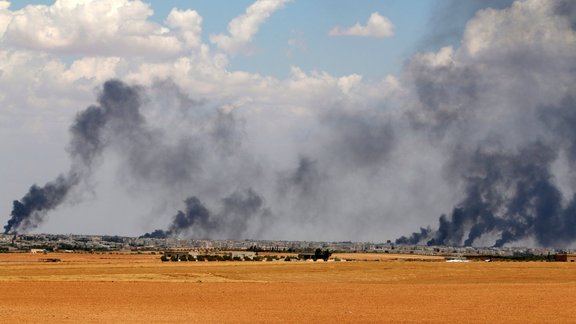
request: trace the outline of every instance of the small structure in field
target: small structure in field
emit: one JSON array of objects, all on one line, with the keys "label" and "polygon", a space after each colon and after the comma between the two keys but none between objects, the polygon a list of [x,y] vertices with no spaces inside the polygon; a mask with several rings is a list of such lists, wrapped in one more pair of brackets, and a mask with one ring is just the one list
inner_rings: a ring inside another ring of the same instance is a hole
[{"label": "small structure in field", "polygon": [[195,257],[199,254],[197,252],[190,249],[176,248],[171,248],[173,249],[168,249],[164,252],[164,256],[165,256],[169,259],[173,258],[174,257],[178,260],[185,256],[186,257],[190,256],[190,255]]},{"label": "small structure in field", "polygon": [[30,253],[35,254],[46,254],[47,252],[47,250],[45,249],[32,249],[31,248]]},{"label": "small structure in field", "polygon": [[555,255],[557,256],[555,257],[556,261],[563,262],[576,262],[576,254],[560,253]]}]

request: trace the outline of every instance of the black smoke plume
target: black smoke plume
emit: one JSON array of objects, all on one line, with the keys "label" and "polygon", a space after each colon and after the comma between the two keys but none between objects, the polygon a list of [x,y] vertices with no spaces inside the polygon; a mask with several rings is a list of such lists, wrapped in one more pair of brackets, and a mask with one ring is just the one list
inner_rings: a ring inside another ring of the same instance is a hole
[{"label": "black smoke plume", "polygon": [[190,231],[191,229],[200,230],[204,232],[209,231],[216,227],[216,225],[210,218],[210,212],[198,198],[194,196],[188,198],[184,201],[185,205],[184,211],[178,211],[167,230],[162,230],[158,229],[150,233],[146,233],[141,237],[146,238],[164,238],[176,236],[184,232]]},{"label": "black smoke plume", "polygon": [[106,81],[98,98],[99,105],[91,106],[79,113],[70,129],[71,141],[68,149],[71,157],[71,169],[66,175],[60,175],[54,180],[41,187],[33,185],[25,196],[20,200],[14,201],[11,216],[4,228],[5,233],[34,229],[43,221],[48,211],[55,209],[66,199],[71,190],[90,175],[95,162],[97,162],[106,144],[103,132],[109,126],[117,132],[130,132],[134,125],[143,123],[143,118],[139,112],[140,101],[139,88],[131,87],[117,80]]},{"label": "black smoke plume", "polygon": [[[576,133],[573,128],[576,117],[576,106],[574,85],[576,61],[572,42],[555,41],[536,37],[542,28],[536,27],[514,44],[508,44],[507,35],[514,30],[527,32],[523,19],[523,10],[533,10],[539,24],[550,21],[556,24],[554,28],[544,28],[552,35],[569,35],[574,38],[576,6],[573,1],[558,0],[549,2],[511,1],[481,1],[458,4],[468,8],[470,4],[507,9],[476,12],[474,19],[469,21],[459,48],[444,48],[434,56],[420,55],[408,62],[405,76],[412,87],[414,106],[407,114],[415,130],[428,138],[430,145],[441,147],[446,157],[445,178],[455,187],[462,188],[463,198],[452,208],[450,214],[441,215],[435,228],[422,228],[411,236],[398,238],[397,243],[466,246],[508,246],[514,244],[524,244],[548,247],[568,247],[576,242],[574,183],[576,148]],[[497,32],[493,33],[484,28],[494,17],[507,18],[511,24],[501,24]],[[478,40],[487,42],[480,48],[475,46]]]},{"label": "black smoke plume", "polygon": [[11,213],[11,217],[8,222],[4,227],[4,233],[7,234],[13,232],[17,229],[26,230],[35,228],[43,219],[47,212],[57,207],[65,198],[71,188],[78,183],[78,179],[74,174],[66,176],[59,176],[58,178],[42,187],[33,185],[28,192],[20,201],[16,200],[13,203],[13,209]]},{"label": "black smoke plume", "polygon": [[[78,113],[70,129],[71,138],[68,149],[71,159],[70,171],[42,187],[34,185],[21,201],[15,201],[11,217],[4,229],[6,233],[33,229],[42,222],[47,212],[56,208],[64,202],[72,189],[88,179],[106,151],[113,150],[122,160],[123,174],[130,176],[138,184],[158,184],[163,188],[180,188],[191,183],[195,174],[203,172],[201,164],[206,156],[205,150],[209,149],[219,153],[219,157],[229,156],[241,145],[242,124],[232,112],[218,110],[215,118],[208,118],[208,122],[188,116],[186,118],[194,120],[196,129],[190,129],[188,133],[170,142],[166,139],[162,130],[151,128],[140,109],[145,98],[144,89],[137,86],[130,86],[118,80],[110,80],[104,83],[97,99],[98,105],[93,105]],[[235,236],[238,229],[245,230],[241,220],[250,216],[257,209],[261,207],[262,199],[251,190],[236,193],[224,199],[222,212],[213,216],[217,221],[209,220],[211,214],[196,196],[185,200],[186,208],[177,214],[171,227],[164,232],[157,232],[153,235],[180,235],[193,227],[196,234],[208,236],[215,232],[220,223],[220,218],[230,217],[230,222],[236,222],[235,229],[227,234]],[[198,103],[184,96],[176,86],[166,81],[158,86],[160,91],[165,92],[190,112]]]},{"label": "black smoke plume", "polygon": [[214,214],[195,196],[190,197],[185,200],[185,209],[177,212],[172,221],[166,230],[158,229],[152,232],[142,235],[143,238],[158,238],[177,237],[183,235],[198,238],[208,238],[219,237],[231,239],[239,239],[246,233],[249,223],[254,222],[262,225],[270,215],[269,210],[263,207],[264,202],[262,197],[260,196],[251,189],[247,189],[242,191],[236,191],[221,200],[220,212]]},{"label": "black smoke plume", "polygon": [[437,230],[424,229],[407,237],[401,237],[396,243],[459,246],[486,245],[482,240],[484,235],[495,241],[493,245],[499,247],[528,238],[534,238],[538,245],[547,247],[564,246],[573,241],[576,233],[576,215],[574,211],[575,201],[571,201],[565,209],[562,204],[562,194],[555,184],[550,170],[551,164],[556,158],[556,150],[540,143],[534,143],[514,153],[505,153],[481,147],[469,155],[461,151],[456,156],[463,160],[453,161],[453,167],[462,170],[466,185],[466,198],[455,207],[450,217],[442,215],[439,220],[439,226]]}]

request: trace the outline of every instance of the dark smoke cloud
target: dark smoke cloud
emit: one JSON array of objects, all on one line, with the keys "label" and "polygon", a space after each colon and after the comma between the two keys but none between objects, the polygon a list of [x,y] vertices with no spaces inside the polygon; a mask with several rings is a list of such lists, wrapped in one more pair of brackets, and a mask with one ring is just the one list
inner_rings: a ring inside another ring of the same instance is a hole
[{"label": "dark smoke cloud", "polygon": [[[423,227],[411,236],[398,238],[397,243],[439,245],[487,245],[502,246],[518,243],[549,247],[566,247],[575,243],[573,182],[567,185],[564,178],[572,178],[575,170],[576,136],[572,126],[576,120],[574,93],[576,58],[570,44],[559,41],[554,37],[574,32],[561,23],[561,19],[572,19],[574,15],[572,1],[539,2],[519,1],[505,12],[493,12],[488,15],[479,14],[468,26],[470,32],[461,47],[449,52],[444,50],[437,56],[418,56],[407,64],[405,78],[414,91],[414,104],[407,114],[416,131],[446,153],[445,177],[453,186],[462,187],[462,197],[449,214],[439,216],[437,228]],[[527,36],[517,39],[510,36],[509,32],[538,33],[543,21],[556,23],[546,31],[555,36],[545,39]],[[507,18],[506,23],[494,27],[498,34],[483,35],[484,25]],[[539,17],[533,21],[540,25],[531,30],[523,11],[530,9]]]},{"label": "dark smoke cloud", "polygon": [[414,126],[426,128],[436,133],[442,134],[452,126],[456,126],[463,120],[470,118],[474,113],[475,103],[478,99],[478,93],[484,90],[481,84],[481,74],[475,71],[475,66],[459,66],[453,63],[445,65],[433,66],[415,60],[408,65],[407,70],[413,84],[417,98],[420,104],[420,109],[410,112],[410,118]]},{"label": "dark smoke cloud", "polygon": [[558,105],[545,107],[540,110],[539,114],[552,136],[554,136],[556,142],[555,145],[559,145],[565,148],[573,164],[576,160],[576,128],[573,126],[576,125],[576,100],[574,96],[569,96],[562,99]]},{"label": "dark smoke cloud", "polygon": [[570,0],[556,0],[554,4],[554,8],[555,14],[566,17],[571,25],[572,29],[576,30],[576,4],[574,1]]},{"label": "dark smoke cloud", "polygon": [[185,205],[185,209],[182,211],[178,211],[167,230],[160,230],[158,229],[150,233],[146,233],[141,237],[148,238],[158,238],[175,237],[183,233],[186,233],[193,230],[199,233],[209,233],[219,226],[214,221],[210,219],[210,212],[198,198],[194,196],[188,198],[184,201]]},{"label": "dark smoke cloud", "polygon": [[186,206],[184,211],[179,211],[175,216],[171,225],[167,232],[177,235],[184,231],[194,227],[195,226],[202,229],[205,232],[209,232],[218,226],[210,220],[210,212],[202,203],[198,198],[193,196],[194,197],[187,198],[184,202]]},{"label": "dark smoke cloud", "polygon": [[79,113],[70,129],[72,137],[68,149],[72,160],[70,171],[65,175],[61,175],[55,180],[42,187],[33,185],[25,196],[19,201],[14,201],[14,207],[7,225],[3,229],[8,233],[20,230],[25,231],[37,227],[44,219],[47,212],[56,208],[66,199],[71,190],[90,175],[94,163],[101,154],[106,145],[103,133],[106,127],[110,127],[117,132],[130,132],[137,125],[142,123],[143,119],[138,110],[140,103],[139,89],[135,87],[130,87],[117,80],[112,80],[105,83],[98,99],[99,105],[90,107]]},{"label": "dark smoke cloud", "polygon": [[[94,166],[99,165],[104,152],[115,152],[120,159],[121,163],[123,182],[134,189],[144,185],[153,185],[165,188],[181,189],[190,185],[197,176],[203,175],[206,160],[233,155],[242,144],[243,122],[236,117],[233,111],[217,110],[214,116],[197,114],[194,110],[200,103],[183,94],[171,81],[157,82],[151,93],[165,92],[170,96],[159,103],[160,107],[167,102],[178,105],[182,114],[180,118],[185,121],[181,136],[169,139],[162,130],[149,125],[142,110],[143,103],[148,102],[147,94],[142,87],[128,85],[119,80],[111,80],[104,83],[98,97],[98,105],[93,105],[78,113],[70,129],[71,139],[67,149],[71,157],[71,169],[68,174],[64,175],[42,187],[34,185],[22,200],[14,202],[14,210],[8,223],[5,227],[6,232],[32,229],[42,222],[46,213],[64,202],[72,189],[91,176]],[[186,200],[186,213],[178,216],[175,220],[174,228],[169,228],[168,232],[176,235],[180,234],[179,229],[191,227],[178,221],[191,221],[195,211],[194,202],[201,210],[198,199],[193,197]],[[202,228],[202,235],[210,235],[212,223],[202,221],[205,217],[198,213],[199,218],[194,221],[195,227]],[[241,212],[242,208],[230,209],[231,203],[227,203],[224,213],[230,213],[232,218],[249,217]],[[254,191],[246,191],[246,204],[254,203]],[[242,199],[237,199],[236,203],[241,204]]]},{"label": "dark smoke cloud", "polygon": [[[430,227],[426,228],[421,227],[419,232],[415,232],[410,236],[409,237],[403,236],[397,239],[396,242],[398,244],[410,244],[412,245],[421,244],[424,242],[428,241],[433,234],[433,230]],[[441,215],[441,219],[445,218],[445,215]]]},{"label": "dark smoke cloud", "polygon": [[409,237],[401,237],[396,243],[459,246],[472,246],[485,235],[491,238],[496,237],[494,246],[501,246],[534,236],[537,244],[544,246],[564,246],[574,240],[576,214],[573,214],[574,200],[565,209],[562,205],[562,194],[556,186],[550,170],[551,164],[557,157],[556,150],[540,143],[534,143],[523,148],[515,153],[506,153],[490,148],[481,148],[471,153],[459,152],[457,161],[453,161],[452,167],[461,170],[466,183],[466,197],[453,211],[450,218],[443,214],[440,218],[438,230],[423,229]]},{"label": "dark smoke cloud", "polygon": [[[267,220],[271,215],[271,211],[264,207],[264,199],[250,188],[245,190],[235,192],[222,200],[223,207],[217,219],[223,224],[222,228],[228,237],[234,239],[242,238],[248,229],[248,225],[252,222],[258,224],[257,231],[263,230]],[[261,235],[258,231],[256,234]]]},{"label": "dark smoke cloud", "polygon": [[343,169],[347,170],[368,169],[377,169],[383,166],[383,165],[393,149],[396,141],[392,125],[377,114],[371,113],[359,114],[355,114],[339,111],[333,111],[320,116],[321,123],[329,128],[332,132],[330,141],[327,145],[328,152],[326,157],[337,163],[341,163]]},{"label": "dark smoke cloud", "polygon": [[20,201],[16,200],[13,203],[13,209],[11,213],[11,217],[4,227],[4,233],[7,234],[19,230],[25,231],[36,228],[38,224],[42,222],[47,212],[55,208],[63,202],[71,188],[77,184],[79,180],[74,174],[66,176],[59,176],[58,178],[42,187],[33,185],[28,192]]},{"label": "dark smoke cloud", "polygon": [[220,211],[215,214],[210,212],[208,208],[195,196],[190,197],[185,200],[185,209],[177,212],[167,230],[162,230],[158,229],[152,232],[144,234],[142,237],[147,238],[155,238],[178,237],[184,235],[188,237],[201,238],[212,238],[217,237],[231,239],[238,239],[243,237],[247,232],[248,228],[251,223],[255,223],[261,226],[266,223],[266,218],[270,217],[270,211],[263,207],[264,202],[262,197],[260,196],[251,189],[247,189],[242,191],[237,191],[226,197],[221,200],[221,204]]},{"label": "dark smoke cloud", "polygon": [[[210,109],[202,108],[204,102],[191,99],[171,81],[157,83],[146,93],[151,121],[156,122],[155,127],[151,126],[152,122],[135,124],[125,133],[114,131],[110,132],[112,149],[121,160],[121,167],[125,182],[131,184],[133,189],[153,187],[180,192],[191,187],[193,183],[198,183],[227,159],[234,160],[244,140],[244,120],[236,115],[235,110],[222,108]],[[170,116],[167,106],[176,107],[178,112],[177,116]],[[211,175],[213,183],[217,183],[221,180]]]},{"label": "dark smoke cloud", "polygon": [[140,236],[140,238],[152,238],[163,239],[168,238],[172,236],[172,233],[168,231],[159,229],[157,229],[151,232],[143,234],[145,235]]},{"label": "dark smoke cloud", "polygon": [[298,166],[291,172],[282,173],[279,177],[279,192],[281,196],[293,193],[300,197],[313,199],[319,189],[319,184],[323,179],[318,166],[318,161],[310,159],[309,157],[304,156],[300,156],[298,160]]}]

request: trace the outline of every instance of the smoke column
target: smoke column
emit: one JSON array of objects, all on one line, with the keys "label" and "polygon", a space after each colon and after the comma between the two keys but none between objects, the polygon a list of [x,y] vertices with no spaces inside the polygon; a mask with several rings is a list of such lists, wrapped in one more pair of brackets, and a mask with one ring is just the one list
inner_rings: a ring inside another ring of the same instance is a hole
[{"label": "smoke column", "polygon": [[[90,177],[94,168],[102,159],[104,153],[114,152],[120,157],[122,170],[136,186],[156,186],[177,196],[184,187],[194,192],[193,178],[203,173],[202,164],[209,158],[216,165],[231,158],[241,143],[241,124],[232,113],[217,109],[215,117],[209,117],[202,120],[189,117],[194,128],[189,129],[181,136],[169,141],[162,130],[149,125],[141,111],[144,89],[137,86],[130,86],[118,80],[111,80],[104,83],[96,105],[89,107],[79,113],[70,129],[71,139],[68,149],[71,159],[70,171],[42,187],[34,185],[21,200],[15,201],[11,217],[4,228],[6,233],[33,229],[41,223],[48,212],[56,208],[65,201],[71,190]],[[257,230],[264,224],[270,212],[263,207],[263,198],[250,189],[236,191],[221,200],[221,207],[218,213],[211,213],[196,195],[185,199],[186,208],[175,216],[172,223],[166,231],[157,231],[148,235],[175,236],[187,234],[208,237],[215,235],[237,238],[251,230]],[[158,89],[189,109],[197,103],[188,98],[172,83],[166,82],[157,85]],[[256,224],[247,229],[249,221]],[[218,182],[216,177],[212,176],[212,182]],[[238,164],[238,158],[232,162]],[[212,197],[218,193],[209,193]]]},{"label": "smoke column", "polygon": [[[573,241],[576,233],[576,215],[574,211],[575,200],[570,201],[565,209],[562,204],[562,194],[554,183],[550,170],[551,164],[557,156],[555,150],[540,143],[534,143],[515,153],[490,152],[490,149],[482,148],[468,154],[465,160],[457,163],[464,163],[462,176],[466,184],[466,198],[455,207],[450,217],[444,215],[440,217],[438,230],[422,229],[411,236],[398,239],[397,243],[457,246],[471,246],[481,241],[483,235],[496,238],[493,245],[499,247],[529,237],[534,237],[539,246],[564,246]],[[458,156],[462,157],[465,153],[461,152]]]},{"label": "smoke column", "polygon": [[[493,14],[515,22],[513,26],[508,26],[510,32],[526,25],[520,13],[529,7],[538,17],[538,24],[548,20],[557,24],[548,30],[551,34],[574,36],[575,6],[571,1],[515,1],[511,7],[499,11],[491,9],[479,12],[467,27],[469,33],[465,33],[462,47],[455,53],[449,47],[439,51],[437,59],[446,54],[450,61],[427,61],[429,57],[420,56],[409,63],[407,72],[417,95],[417,107],[410,115],[417,130],[428,135],[433,145],[443,146],[448,157],[445,169],[446,176],[453,184],[462,186],[464,197],[453,209],[451,214],[440,216],[437,229],[423,227],[412,235],[399,238],[396,242],[408,244],[483,246],[491,245],[499,247],[516,243],[550,247],[563,247],[572,245],[576,239],[576,219],[573,181],[561,188],[558,181],[572,178],[576,169],[574,164],[576,141],[574,126],[576,111],[574,82],[576,59],[573,53],[558,56],[558,52],[573,51],[574,41],[562,42],[552,38],[533,39],[529,36],[511,45],[506,45],[505,29],[484,39],[486,47],[474,48],[475,37],[482,38],[471,31],[484,28],[479,24],[488,24]],[[530,34],[537,33],[538,26],[525,31]],[[570,171],[559,172],[559,165]],[[549,87],[541,83],[546,78]],[[507,89],[502,92],[498,84]]]},{"label": "smoke column", "polygon": [[173,218],[167,230],[158,229],[152,232],[144,234],[142,238],[158,238],[177,237],[183,235],[201,238],[210,238],[219,237],[224,238],[239,239],[245,236],[250,223],[258,223],[261,227],[265,224],[266,218],[270,217],[269,211],[264,206],[263,198],[249,188],[241,191],[236,191],[221,200],[220,212],[216,213],[211,213],[198,197],[194,196],[188,198],[184,200],[185,210],[179,210]]},{"label": "smoke column", "polygon": [[103,132],[107,126],[116,132],[128,132],[144,121],[139,112],[140,98],[138,87],[130,87],[117,80],[106,81],[98,98],[99,105],[90,107],[79,113],[70,129],[71,139],[69,150],[71,161],[70,171],[41,187],[33,185],[25,196],[20,200],[14,200],[11,216],[4,228],[4,233],[34,229],[41,223],[48,212],[56,208],[64,202],[70,191],[82,181],[87,179],[90,175],[95,163],[101,155],[106,145]]}]

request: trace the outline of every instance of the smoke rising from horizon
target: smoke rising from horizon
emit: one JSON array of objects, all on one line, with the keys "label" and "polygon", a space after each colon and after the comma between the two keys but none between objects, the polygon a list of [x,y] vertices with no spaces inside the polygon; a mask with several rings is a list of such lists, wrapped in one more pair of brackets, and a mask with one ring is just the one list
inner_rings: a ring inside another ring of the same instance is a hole
[{"label": "smoke rising from horizon", "polygon": [[[382,83],[364,85],[355,78],[337,81],[337,86],[346,85],[346,91],[327,90],[298,101],[293,106],[285,105],[283,94],[267,95],[259,103],[255,89],[248,89],[238,98],[194,98],[194,89],[166,80],[139,87],[115,79],[104,83],[96,104],[79,113],[71,128],[70,152],[71,171],[42,187],[34,185],[22,199],[16,202],[5,232],[30,230],[41,224],[46,214],[66,202],[72,190],[79,190],[103,161],[110,157],[118,159],[118,176],[122,186],[139,199],[150,199],[159,209],[150,228],[164,228],[147,233],[147,237],[235,238],[268,238],[330,240],[384,240],[421,228],[417,233],[397,239],[397,243],[476,246],[506,246],[518,244],[552,247],[576,246],[576,53],[575,6],[569,1],[477,1],[456,9],[476,12],[463,30],[459,46],[448,46],[432,53],[419,53],[407,60],[401,74]],[[445,42],[440,34],[434,42]]]},{"label": "smoke rising from horizon", "polygon": [[[567,0],[538,3],[531,1],[516,1],[509,9],[480,11],[467,27],[462,47],[456,52],[445,48],[434,57],[419,57],[408,65],[409,75],[413,81],[419,108],[409,114],[419,129],[431,134],[435,145],[447,144],[446,178],[455,185],[460,185],[464,194],[449,216],[442,214],[438,221],[438,228],[422,227],[410,236],[397,239],[396,243],[465,246],[502,246],[518,243],[549,247],[564,247],[573,245],[576,239],[576,215],[574,211],[574,147],[576,139],[573,129],[576,90],[574,86],[576,57],[566,52],[575,45],[573,28],[574,10],[559,10],[573,7]],[[527,36],[543,28],[551,32],[547,38],[532,43],[529,36],[523,40],[513,39],[512,43],[506,44],[507,38],[493,32],[478,37],[473,31],[484,28],[481,23],[497,22],[500,18],[514,22],[498,32],[504,34],[523,28]],[[527,27],[531,22],[521,14],[529,7],[539,17],[537,26]],[[570,35],[573,41],[561,42],[556,35]],[[547,18],[554,22],[553,26],[542,26]]]},{"label": "smoke rising from horizon", "polygon": [[4,233],[9,233],[17,231],[27,231],[35,228],[41,223],[48,212],[56,208],[65,201],[71,190],[90,177],[94,166],[106,145],[106,140],[102,134],[106,127],[110,127],[117,132],[126,130],[130,125],[142,123],[142,117],[138,111],[140,100],[137,88],[128,86],[117,80],[112,80],[105,83],[98,99],[99,106],[91,106],[77,115],[74,122],[70,128],[71,140],[68,149],[71,160],[71,167],[67,174],[58,176],[55,180],[41,187],[34,184],[20,201],[14,200],[11,216],[4,228]]},{"label": "smoke rising from horizon", "polygon": [[572,199],[565,208],[562,204],[563,196],[554,183],[551,173],[551,164],[557,157],[555,150],[541,143],[528,144],[517,152],[505,153],[490,147],[481,147],[473,152],[458,152],[458,156],[464,157],[452,163],[462,164],[454,167],[462,171],[461,177],[465,179],[465,199],[454,208],[450,217],[443,215],[439,218],[439,228],[435,232],[428,228],[424,228],[408,237],[399,238],[396,243],[458,246],[486,245],[483,236],[496,237],[493,246],[500,247],[532,236],[539,246],[565,246],[573,241],[576,233],[576,215],[573,210],[576,202]]},{"label": "smoke rising from horizon", "polygon": [[236,191],[221,200],[220,212],[216,213],[212,213],[201,201],[198,197],[194,196],[189,197],[184,200],[185,210],[179,210],[166,230],[158,229],[140,236],[146,238],[161,238],[186,236],[200,238],[216,238],[241,239],[249,227],[250,223],[257,223],[260,228],[266,222],[266,218],[270,217],[270,211],[264,207],[264,202],[262,198],[250,188],[240,191]]}]

